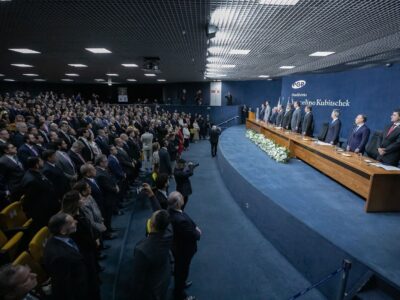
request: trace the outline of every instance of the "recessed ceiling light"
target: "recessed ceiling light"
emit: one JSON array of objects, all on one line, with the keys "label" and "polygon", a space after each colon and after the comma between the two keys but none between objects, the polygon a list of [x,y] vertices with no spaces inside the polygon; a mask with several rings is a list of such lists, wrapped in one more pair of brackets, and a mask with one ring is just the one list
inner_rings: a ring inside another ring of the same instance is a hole
[{"label": "recessed ceiling light", "polygon": [[47,81],[44,79],[34,79],[34,81],[41,82]]},{"label": "recessed ceiling light", "polygon": [[218,54],[220,54],[224,52],[224,48],[220,47],[210,47],[209,49],[208,47],[208,52],[213,55]]},{"label": "recessed ceiling light", "polygon": [[95,81],[100,82],[104,82],[106,80],[102,79],[94,79]]},{"label": "recessed ceiling light", "polygon": [[157,74],[147,73],[145,74],[144,75],[144,76],[151,77],[157,76],[155,75]]},{"label": "recessed ceiling light", "polygon": [[4,81],[10,82],[14,82],[16,80],[12,79],[4,79]]},{"label": "recessed ceiling light", "polygon": [[137,64],[129,63],[124,63],[126,64],[122,64],[122,66],[127,67],[138,67],[138,65]]},{"label": "recessed ceiling light", "polygon": [[80,74],[72,73],[67,73],[64,75],[71,77],[78,77],[79,75]]},{"label": "recessed ceiling light", "polygon": [[11,48],[8,50],[24,54],[40,54],[40,52],[39,51],[31,50],[33,49],[21,48]]},{"label": "recessed ceiling light", "polygon": [[262,78],[268,78],[271,76],[267,75],[260,75],[257,77]]},{"label": "recessed ceiling light", "polygon": [[319,51],[315,52],[309,55],[309,56],[313,56],[322,57],[328,56],[335,53],[336,52],[324,51]]},{"label": "recessed ceiling light", "polygon": [[96,54],[102,54],[111,53],[111,51],[105,48],[84,48],[88,51]]},{"label": "recessed ceiling light", "polygon": [[166,79],[157,79],[158,82],[166,82]]},{"label": "recessed ceiling light", "polygon": [[83,64],[68,64],[68,66],[79,68],[84,68],[88,66],[84,64]]},{"label": "recessed ceiling light", "polygon": [[29,68],[34,67],[32,65],[24,64],[11,64],[12,66],[24,68]]},{"label": "recessed ceiling light", "polygon": [[62,81],[67,82],[71,82],[74,80],[67,78],[63,79],[60,80]]},{"label": "recessed ceiling light", "polygon": [[283,5],[281,6],[290,5],[295,5],[300,1],[298,0],[259,0],[260,5],[261,4],[270,5]]},{"label": "recessed ceiling light", "polygon": [[4,74],[0,74],[1,77],[6,75],[4,75]]},{"label": "recessed ceiling light", "polygon": [[40,75],[37,74],[26,73],[22,75],[30,77],[36,77]]},{"label": "recessed ceiling light", "polygon": [[266,79],[269,81],[270,81],[274,80],[271,78]]},{"label": "recessed ceiling light", "polygon": [[246,50],[242,49],[244,50],[238,49],[234,49],[230,50],[229,54],[236,55],[246,55],[252,50]]},{"label": "recessed ceiling light", "polygon": [[281,66],[280,69],[291,69],[295,68],[295,66]]},{"label": "recessed ceiling light", "polygon": [[225,77],[228,75],[224,74],[218,74],[212,73],[208,73],[207,72],[206,77],[212,77],[210,78],[217,77]]},{"label": "recessed ceiling light", "polygon": [[118,74],[114,73],[108,73],[105,75],[110,76],[114,76],[112,77],[120,76]]},{"label": "recessed ceiling light", "polygon": [[138,80],[134,79],[127,79],[128,82],[136,82]]},{"label": "recessed ceiling light", "polygon": [[237,65],[229,64],[206,64],[206,67],[209,68],[235,68],[236,66]]}]

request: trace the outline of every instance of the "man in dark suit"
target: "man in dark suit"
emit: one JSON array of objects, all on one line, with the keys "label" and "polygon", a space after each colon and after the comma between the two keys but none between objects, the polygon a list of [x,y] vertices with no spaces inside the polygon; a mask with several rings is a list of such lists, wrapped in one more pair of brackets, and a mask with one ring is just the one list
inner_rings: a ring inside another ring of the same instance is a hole
[{"label": "man in dark suit", "polygon": [[97,131],[98,135],[95,140],[95,142],[100,149],[102,153],[108,156],[109,154],[109,145],[108,138],[104,130],[105,129],[100,129]]},{"label": "man in dark suit", "polygon": [[303,136],[313,137],[314,125],[314,123],[312,111],[312,107],[310,105],[306,105],[304,111],[305,109],[305,114],[303,118],[302,125],[302,129],[301,131]]},{"label": "man in dark suit", "polygon": [[167,293],[169,284],[171,277],[171,268],[169,252],[171,248],[173,236],[172,229],[170,225],[169,215],[166,210],[158,210],[152,214],[150,221],[150,231],[148,236],[137,244],[134,251],[133,268],[133,272],[134,276],[132,284],[133,299],[149,300],[158,299],[162,300],[167,298]]},{"label": "man in dark suit", "polygon": [[356,125],[351,131],[347,141],[347,146],[346,150],[352,152],[359,153],[363,154],[370,135],[370,130],[365,124],[367,120],[366,116],[361,114],[356,117],[355,122]]},{"label": "man in dark suit", "polygon": [[20,185],[21,181],[24,176],[25,172],[22,163],[18,160],[16,147],[14,145],[7,143],[0,146],[0,151],[2,155],[0,158],[0,181],[4,186],[6,190],[6,194],[10,196],[9,197],[11,201],[16,201],[20,199],[21,193]]},{"label": "man in dark suit", "polygon": [[341,122],[339,119],[340,113],[338,109],[334,109],[331,114],[332,121],[329,125],[329,126],[327,134],[325,138],[325,142],[333,145],[337,145],[339,141],[340,135],[341,126]]},{"label": "man in dark suit", "polygon": [[68,149],[71,147],[74,141],[73,140],[70,136],[68,132],[69,130],[69,125],[67,121],[64,121],[60,122],[60,129],[58,132],[58,136],[67,143],[68,147]]},{"label": "man in dark suit", "polygon": [[2,128],[4,129],[0,129],[0,146],[2,145],[10,142],[10,135],[8,131],[6,130],[8,129]]},{"label": "man in dark suit", "polygon": [[123,169],[129,181],[132,182],[135,180],[136,176],[135,164],[128,154],[124,148],[124,143],[122,139],[120,138],[116,138],[115,141],[117,151],[116,155],[115,155]]},{"label": "man in dark suit", "polygon": [[88,140],[90,136],[90,132],[89,130],[85,128],[81,128],[79,131],[79,139],[78,139],[83,145],[81,152],[82,157],[86,160],[84,161],[90,162],[88,161],[94,162],[95,156],[95,155],[90,145]]},{"label": "man in dark suit", "polygon": [[293,112],[292,105],[289,103],[288,102],[286,108],[282,123],[282,127],[287,130],[291,130],[291,121]]},{"label": "man in dark suit", "polygon": [[292,132],[300,133],[302,128],[301,125],[302,118],[302,114],[301,110],[300,103],[299,101],[294,101],[294,109],[291,120],[291,128]]},{"label": "man in dark suit", "polygon": [[62,198],[66,192],[68,192],[71,188],[69,180],[65,175],[63,171],[56,164],[57,160],[56,156],[56,152],[53,150],[45,150],[42,155],[44,162],[44,166],[42,172],[52,183],[55,191],[55,195],[58,201],[61,202]]},{"label": "man in dark suit", "polygon": [[23,122],[19,122],[15,124],[16,128],[16,131],[12,137],[11,140],[13,145],[15,145],[18,149],[24,142],[24,137],[25,135],[28,131],[28,126]]},{"label": "man in dark suit", "polygon": [[400,109],[396,109],[392,114],[391,119],[392,125],[386,128],[383,133],[383,138],[380,146],[378,149],[379,153],[378,160],[386,164],[396,166],[399,164],[400,156]]},{"label": "man in dark suit", "polygon": [[159,151],[159,172],[161,173],[165,173],[169,175],[172,175],[172,169],[170,156],[167,148],[168,146],[168,140],[165,139],[161,141],[162,146],[160,150]]},{"label": "man in dark suit", "polygon": [[43,261],[45,268],[52,280],[52,298],[59,300],[85,300],[90,299],[89,286],[89,277],[87,267],[84,258],[75,242],[69,236],[76,231],[77,223],[71,215],[60,212],[53,216],[50,220],[48,226],[52,236],[47,242],[44,251]]},{"label": "man in dark suit", "polygon": [[275,125],[279,127],[282,127],[283,119],[285,113],[282,107],[283,106],[279,104],[277,107],[277,114],[275,122],[274,126]]},{"label": "man in dark suit", "polygon": [[75,165],[75,169],[79,174],[81,166],[86,163],[86,162],[85,158],[81,155],[81,152],[84,146],[82,142],[78,141],[77,141],[73,143],[71,148],[68,152],[68,155],[71,160],[74,164]]},{"label": "man in dark suit", "polygon": [[36,140],[35,136],[32,134],[26,134],[24,137],[24,144],[19,147],[18,152],[17,154],[19,159],[22,163],[24,166],[26,170],[27,168],[27,159],[30,157],[39,157],[39,151],[35,144]]},{"label": "man in dark suit", "polygon": [[213,125],[210,131],[210,138],[209,138],[211,146],[211,151],[212,157],[215,157],[217,154],[217,149],[218,145],[219,137],[221,133],[221,129],[215,125]]},{"label": "man in dark suit", "polygon": [[62,170],[64,174],[68,179],[70,183],[72,183],[76,181],[78,177],[77,175],[77,171],[74,163],[66,151],[67,151],[67,144],[64,140],[60,139],[56,140],[54,144],[56,151],[56,165]]},{"label": "man in dark suit", "polygon": [[193,174],[194,167],[193,163],[186,164],[186,161],[183,159],[179,159],[177,165],[176,169],[175,167],[174,175],[176,183],[176,190],[181,193],[184,198],[184,205],[182,206],[182,210],[184,209],[187,204],[188,200],[188,198],[192,193],[192,189],[191,185],[190,178]]},{"label": "man in dark suit", "polygon": [[197,251],[197,243],[200,239],[201,235],[201,231],[190,217],[181,209],[184,204],[183,196],[178,192],[172,192],[168,198],[169,210],[170,218],[174,233],[172,250],[175,260],[175,289],[174,291],[175,299],[193,300],[195,297],[186,295],[185,288],[191,284],[191,282],[187,282],[191,261],[194,255]]},{"label": "man in dark suit", "polygon": [[271,115],[269,121],[269,123],[274,124],[276,123],[276,120],[278,115],[278,111],[277,107],[273,107],[271,111]]},{"label": "man in dark suit", "polygon": [[40,172],[43,162],[39,157],[29,157],[27,161],[27,170],[21,182],[21,189],[24,195],[24,198],[22,202],[23,208],[28,217],[33,219],[33,224],[34,230],[38,230],[47,225],[48,222],[51,216],[57,212],[60,208],[60,204],[57,200],[52,182]]}]

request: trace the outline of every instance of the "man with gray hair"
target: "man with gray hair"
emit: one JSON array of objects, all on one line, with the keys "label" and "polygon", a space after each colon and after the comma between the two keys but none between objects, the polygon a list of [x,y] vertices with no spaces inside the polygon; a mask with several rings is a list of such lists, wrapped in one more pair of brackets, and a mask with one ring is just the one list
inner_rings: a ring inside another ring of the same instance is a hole
[{"label": "man with gray hair", "polygon": [[341,121],[339,120],[340,112],[338,109],[334,109],[331,114],[332,121],[329,125],[328,131],[325,140],[326,143],[329,143],[333,145],[337,145],[339,141],[340,135],[341,125]]},{"label": "man with gray hair", "polygon": [[195,223],[182,209],[184,202],[183,196],[179,192],[175,191],[169,194],[168,202],[170,218],[174,234],[172,248],[172,252],[175,259],[175,289],[174,291],[175,299],[182,300],[194,300],[195,296],[188,296],[185,291],[193,282],[186,282],[189,274],[190,264],[192,259],[197,250],[197,241],[199,241],[202,233]]},{"label": "man with gray hair", "polygon": [[220,133],[221,135],[221,129],[215,125],[213,125],[210,132],[210,136],[211,150],[212,157],[215,157],[217,153],[217,149],[219,138]]},{"label": "man with gray hair", "polygon": [[143,167],[145,171],[151,172],[152,162],[152,148],[153,138],[153,134],[149,132],[148,128],[145,128],[145,132],[141,136],[141,140],[143,147]]}]

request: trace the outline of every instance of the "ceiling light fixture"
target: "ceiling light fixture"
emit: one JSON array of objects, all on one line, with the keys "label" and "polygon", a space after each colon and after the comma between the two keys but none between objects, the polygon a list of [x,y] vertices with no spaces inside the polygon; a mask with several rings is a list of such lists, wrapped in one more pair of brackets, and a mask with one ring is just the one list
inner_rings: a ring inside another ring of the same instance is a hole
[{"label": "ceiling light fixture", "polygon": [[229,64],[206,64],[206,67],[209,68],[218,68],[216,69],[223,68],[235,68],[236,66],[237,65]]},{"label": "ceiling light fixture", "polygon": [[124,63],[126,64],[121,64],[122,66],[127,67],[138,67],[138,65],[137,64],[129,63]]},{"label": "ceiling light fixture", "polygon": [[224,48],[220,47],[212,47],[208,48],[208,51],[211,55],[220,54],[224,52]]},{"label": "ceiling light fixture", "polygon": [[0,77],[6,76],[4,74],[0,74]]},{"label": "ceiling light fixture", "polygon": [[68,64],[68,66],[79,68],[83,68],[88,67],[87,65],[83,64]]},{"label": "ceiling light fixture", "polygon": [[111,77],[115,77],[120,76],[118,74],[114,73],[107,73],[106,75]]},{"label": "ceiling light fixture", "polygon": [[34,79],[34,81],[41,82],[47,81],[44,79]]},{"label": "ceiling light fixture", "polygon": [[12,66],[24,68],[29,68],[34,67],[32,65],[24,64],[11,64]]},{"label": "ceiling light fixture", "polygon": [[296,4],[300,1],[298,0],[259,0],[259,2],[260,4],[269,5],[289,6],[297,5]]},{"label": "ceiling light fixture", "polygon": [[65,79],[61,79],[61,81],[67,82],[71,82],[74,80],[66,78]]},{"label": "ceiling light fixture", "polygon": [[260,75],[257,77],[262,78],[268,78],[271,76],[267,75]]},{"label": "ceiling light fixture", "polygon": [[158,82],[166,82],[166,79],[157,79]]},{"label": "ceiling light fixture", "polygon": [[295,66],[281,66],[280,69],[291,69],[295,68]]},{"label": "ceiling light fixture", "polygon": [[14,82],[16,80],[12,79],[4,79],[4,81],[10,82]]},{"label": "ceiling light fixture", "polygon": [[138,80],[134,79],[127,79],[128,82],[136,82]]},{"label": "ceiling light fixture", "polygon": [[11,49],[7,49],[11,51],[20,53],[25,54],[41,54],[39,53],[41,52],[37,51],[31,49],[25,48],[9,48]]},{"label": "ceiling light fixture", "polygon": [[322,57],[328,56],[335,53],[336,52],[324,51],[318,51],[316,52],[315,52],[309,55],[309,56]]},{"label": "ceiling light fixture", "polygon": [[71,77],[78,77],[79,75],[80,74],[72,73],[67,73],[64,75]]},{"label": "ceiling light fixture", "polygon": [[86,50],[93,53],[98,54],[105,54],[112,53],[111,51],[105,48],[85,48],[85,50]]},{"label": "ceiling light fixture", "polygon": [[157,75],[152,73],[151,73],[147,73],[143,75],[147,77],[153,77]]},{"label": "ceiling light fixture", "polygon": [[106,80],[102,79],[94,79],[95,81],[100,82],[104,82]]},{"label": "ceiling light fixture", "polygon": [[250,54],[248,53],[252,50],[233,49],[231,50],[230,50],[229,54],[236,55],[245,55]]},{"label": "ceiling light fixture", "polygon": [[35,77],[40,76],[38,74],[26,73],[22,75],[30,77]]}]

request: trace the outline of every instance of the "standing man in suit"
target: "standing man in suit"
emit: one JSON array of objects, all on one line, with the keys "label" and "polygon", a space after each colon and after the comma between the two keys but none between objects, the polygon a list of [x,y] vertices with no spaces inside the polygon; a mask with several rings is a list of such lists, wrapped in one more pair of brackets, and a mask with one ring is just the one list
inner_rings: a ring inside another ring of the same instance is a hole
[{"label": "standing man in suit", "polygon": [[67,144],[64,140],[60,139],[59,139],[54,142],[54,144],[56,151],[55,155],[56,157],[56,165],[62,170],[64,174],[68,179],[70,183],[74,183],[78,178],[76,169],[74,163],[67,153]]},{"label": "standing man in suit", "polygon": [[25,172],[22,164],[19,160],[17,156],[17,150],[14,145],[9,143],[4,144],[0,145],[0,151],[2,155],[0,158],[0,181],[4,186],[6,190],[6,193],[9,197],[11,201],[18,201],[22,193],[21,194],[20,184]]},{"label": "standing man in suit", "polygon": [[303,118],[302,125],[302,135],[305,136],[312,137],[313,135],[314,127],[314,123],[312,111],[312,107],[310,105],[306,105],[304,111],[305,109],[305,114]]},{"label": "standing man in suit", "polygon": [[172,174],[172,169],[170,156],[167,148],[168,146],[168,141],[169,140],[165,139],[161,141],[162,146],[161,149],[159,151],[159,173],[165,173],[169,175],[170,177]]},{"label": "standing man in suit", "polygon": [[88,161],[94,162],[95,156],[95,155],[89,143],[89,138],[91,134],[89,130],[86,128],[81,128],[79,131],[80,135],[79,133],[80,136],[78,140],[83,144],[83,147],[81,151],[81,154],[85,161],[90,162]]},{"label": "standing man in suit", "polygon": [[45,268],[52,280],[52,296],[58,300],[85,300],[90,299],[89,286],[89,279],[88,270],[84,258],[75,242],[69,236],[77,231],[77,221],[71,215],[60,212],[50,218],[48,226],[52,236],[47,242],[44,251],[43,259]]},{"label": "standing man in suit", "polygon": [[282,123],[282,127],[287,130],[291,130],[291,122],[293,111],[292,106],[288,101],[286,108]]},{"label": "standing man in suit", "polygon": [[77,141],[73,143],[71,148],[68,153],[68,155],[74,164],[77,171],[79,174],[81,166],[86,163],[86,162],[85,158],[81,155],[81,152],[84,146],[82,142],[78,141]]},{"label": "standing man in suit", "polygon": [[109,143],[108,138],[106,134],[104,129],[98,129],[97,134],[98,132],[97,138],[96,136],[95,142],[100,149],[102,153],[108,156],[109,154]]},{"label": "standing man in suit", "polygon": [[8,129],[2,128],[4,129],[0,129],[0,145],[2,145],[8,143],[9,143],[10,137],[10,135],[8,131],[6,130]]},{"label": "standing man in suit", "polygon": [[189,273],[191,261],[194,255],[197,251],[197,243],[200,239],[202,233],[195,223],[186,213],[181,210],[184,203],[183,197],[180,193],[175,191],[170,194],[168,198],[169,212],[174,234],[173,239],[172,250],[175,260],[175,289],[174,291],[175,299],[180,300],[194,300],[195,297],[186,295],[185,289],[193,283],[187,281]]},{"label": "standing man in suit", "polygon": [[263,102],[261,105],[261,106],[259,114],[259,120],[264,120],[265,110],[265,106]]},{"label": "standing man in suit", "polygon": [[69,134],[68,133],[69,129],[69,125],[67,121],[61,121],[60,124],[60,129],[58,132],[58,137],[62,139],[67,143],[69,149],[72,145],[73,141]]},{"label": "standing man in suit", "polygon": [[122,139],[120,138],[116,138],[115,141],[117,151],[116,155],[115,155],[123,169],[129,181],[133,182],[135,180],[136,172],[136,168],[135,170],[136,165],[134,161],[131,159],[129,155],[124,148],[124,143]]},{"label": "standing man in suit", "polygon": [[340,135],[341,126],[341,122],[339,118],[340,114],[340,112],[338,109],[334,109],[331,114],[332,121],[329,125],[328,131],[325,140],[326,143],[330,143],[332,145],[337,145],[339,141]]},{"label": "standing man in suit", "polygon": [[152,162],[152,148],[153,138],[153,134],[149,132],[148,128],[147,127],[143,130],[146,131],[141,135],[141,139],[143,151],[143,159],[144,169],[149,172],[151,172]]},{"label": "standing man in suit", "polygon": [[265,109],[263,121],[266,123],[269,123],[269,120],[271,116],[272,110],[271,105],[270,107],[269,101],[266,101],[265,104]]},{"label": "standing man in suit", "polygon": [[150,230],[149,235],[135,246],[133,264],[133,272],[134,276],[132,290],[134,294],[133,299],[150,300],[156,299],[165,300],[167,297],[167,293],[169,284],[171,277],[171,268],[169,251],[171,249],[173,237],[172,229],[170,225],[169,214],[166,210],[158,210],[152,214],[150,221]]},{"label": "standing man in suit", "polygon": [[300,103],[299,101],[295,101],[294,104],[294,109],[291,120],[291,128],[292,132],[300,133],[302,128],[301,125],[302,118],[302,114],[301,110]]},{"label": "standing man in suit", "polygon": [[399,164],[400,156],[400,108],[395,110],[392,114],[391,119],[392,125],[385,128],[383,134],[383,138],[380,146],[378,149],[379,155],[377,160],[389,165],[397,166]]},{"label": "standing man in suit", "polygon": [[277,109],[277,116],[275,121],[275,125],[279,127],[282,127],[283,119],[284,115],[284,111],[281,104],[278,104]]},{"label": "standing man in suit", "polygon": [[370,135],[370,130],[365,124],[367,120],[367,116],[361,114],[356,117],[355,122],[356,126],[352,129],[348,138],[346,150],[352,152],[359,153],[363,154]]},{"label": "standing man in suit", "polygon": [[221,135],[221,129],[215,125],[213,125],[210,132],[210,138],[209,138],[211,145],[211,151],[212,157],[215,157],[217,154],[217,149],[220,133]]},{"label": "standing man in suit", "polygon": [[26,134],[24,137],[24,144],[20,146],[18,150],[18,154],[17,154],[19,159],[22,163],[24,166],[26,170],[26,165],[28,157],[39,157],[39,151],[35,144],[36,140],[35,136],[32,134]]},{"label": "standing man in suit", "polygon": [[225,97],[227,100],[227,105],[229,106],[233,104],[233,98],[232,94],[228,91],[227,95]]},{"label": "standing man in suit", "polygon": [[19,122],[15,124],[16,128],[16,131],[12,137],[11,142],[12,140],[12,144],[16,146],[18,149],[24,142],[24,137],[25,135],[28,131],[28,127],[26,123],[24,122]]},{"label": "standing man in suit", "polygon": [[179,159],[177,165],[175,169],[174,175],[176,183],[176,190],[181,193],[184,199],[184,206],[183,204],[182,209],[183,211],[188,201],[188,197],[192,194],[192,189],[191,185],[190,178],[193,174],[194,167],[195,167],[192,162],[186,165],[186,161],[183,159]]}]

